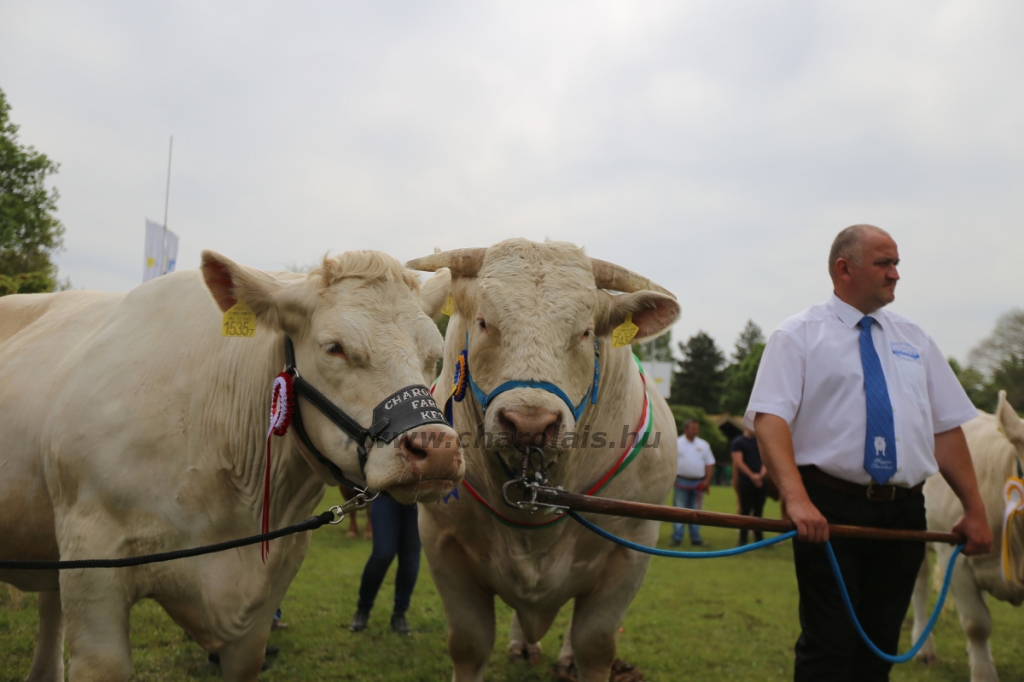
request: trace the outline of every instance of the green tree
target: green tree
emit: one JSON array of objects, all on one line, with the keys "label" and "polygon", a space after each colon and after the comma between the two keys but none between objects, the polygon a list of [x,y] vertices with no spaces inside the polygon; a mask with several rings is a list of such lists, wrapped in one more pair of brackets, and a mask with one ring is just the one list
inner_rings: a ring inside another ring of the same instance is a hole
[{"label": "green tree", "polygon": [[766,340],[761,328],[752,319],[748,319],[747,323],[737,339],[735,349],[733,353],[733,361],[737,364],[743,361],[754,349],[758,345],[764,346]]},{"label": "green tree", "polygon": [[742,415],[746,410],[754,384],[765,346],[764,341],[754,344],[748,353],[738,362],[728,368],[725,379],[721,404],[724,411],[736,415]]},{"label": "green tree", "polygon": [[723,376],[722,367],[725,361],[724,354],[717,346],[713,338],[702,330],[685,342],[678,345],[682,358],[678,363],[679,371],[674,374],[671,401],[677,404],[697,406],[710,413],[717,413],[720,406]]},{"label": "green tree", "polygon": [[995,409],[999,390],[1006,390],[1008,402],[1019,411],[1024,410],[1024,309],[1012,309],[999,317],[991,335],[979,343],[969,354],[970,364],[965,369],[951,359],[950,364],[971,400],[980,409],[990,412]]},{"label": "green tree", "polygon": [[46,189],[46,178],[57,172],[59,165],[30,146],[21,146],[17,135],[19,127],[9,120],[10,107],[2,90],[0,90],[0,294],[45,292],[70,286],[57,280],[57,268],[50,258],[63,247],[64,227],[54,215],[59,194],[56,188]]}]

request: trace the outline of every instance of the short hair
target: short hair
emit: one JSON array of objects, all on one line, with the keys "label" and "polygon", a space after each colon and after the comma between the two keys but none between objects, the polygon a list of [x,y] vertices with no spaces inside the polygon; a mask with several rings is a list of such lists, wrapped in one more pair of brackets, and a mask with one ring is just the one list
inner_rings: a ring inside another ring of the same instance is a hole
[{"label": "short hair", "polygon": [[686,420],[685,420],[683,424],[683,428],[684,430],[691,424],[698,424],[697,420],[691,418]]},{"label": "short hair", "polygon": [[833,242],[829,253],[828,270],[830,277],[834,279],[836,275],[836,262],[841,258],[847,260],[856,265],[860,265],[862,257],[862,245],[864,235],[871,231],[889,236],[885,230],[869,224],[856,224],[848,227],[839,232]]}]

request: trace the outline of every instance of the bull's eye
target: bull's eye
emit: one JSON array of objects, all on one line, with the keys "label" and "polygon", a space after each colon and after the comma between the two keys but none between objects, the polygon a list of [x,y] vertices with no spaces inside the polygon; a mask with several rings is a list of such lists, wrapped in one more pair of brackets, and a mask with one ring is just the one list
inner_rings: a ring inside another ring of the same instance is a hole
[{"label": "bull's eye", "polygon": [[344,350],[340,343],[336,342],[329,344],[326,350],[328,354],[344,358],[345,356]]},{"label": "bull's eye", "polygon": [[487,329],[487,325],[484,319],[480,317],[477,321],[480,329],[486,331]]}]

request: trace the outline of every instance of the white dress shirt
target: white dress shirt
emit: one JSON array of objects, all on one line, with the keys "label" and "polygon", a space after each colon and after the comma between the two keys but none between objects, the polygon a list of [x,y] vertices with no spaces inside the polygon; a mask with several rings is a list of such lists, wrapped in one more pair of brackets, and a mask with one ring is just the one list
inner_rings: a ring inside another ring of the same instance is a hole
[{"label": "white dress shirt", "polygon": [[703,439],[696,437],[690,442],[685,435],[679,437],[677,443],[678,456],[677,461],[677,476],[692,479],[703,479],[706,475],[706,465],[715,465],[715,459],[709,444]]},{"label": "white dress shirt", "polygon": [[[866,409],[863,368],[860,351],[860,311],[833,295],[826,303],[814,306],[784,321],[772,335],[764,352],[744,420],[751,429],[756,412],[781,416],[791,426],[797,466],[812,465],[837,478],[865,485],[873,480],[864,468]],[[978,415],[935,342],[916,323],[883,309],[873,312],[872,339],[883,370],[894,415],[897,470],[887,483],[911,488],[939,470],[934,457],[934,435],[957,427]]]}]

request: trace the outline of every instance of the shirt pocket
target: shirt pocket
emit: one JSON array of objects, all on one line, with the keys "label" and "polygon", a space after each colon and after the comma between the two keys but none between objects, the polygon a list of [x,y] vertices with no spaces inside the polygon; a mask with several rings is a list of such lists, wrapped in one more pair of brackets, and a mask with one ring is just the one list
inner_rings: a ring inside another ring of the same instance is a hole
[{"label": "shirt pocket", "polygon": [[897,358],[895,364],[899,378],[900,386],[907,396],[924,414],[928,414],[930,404],[928,396],[927,377],[926,369],[922,359],[907,359]]}]

